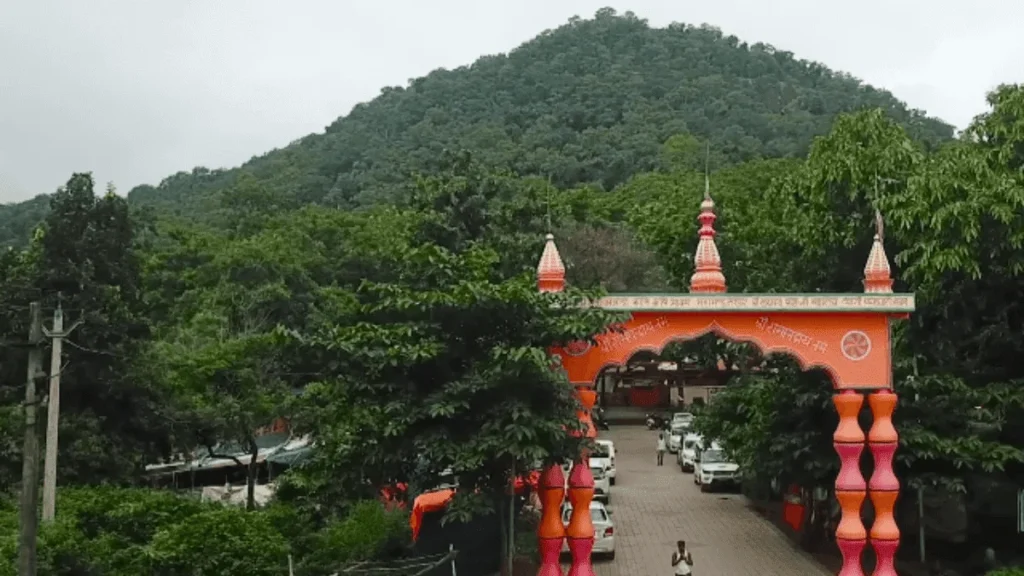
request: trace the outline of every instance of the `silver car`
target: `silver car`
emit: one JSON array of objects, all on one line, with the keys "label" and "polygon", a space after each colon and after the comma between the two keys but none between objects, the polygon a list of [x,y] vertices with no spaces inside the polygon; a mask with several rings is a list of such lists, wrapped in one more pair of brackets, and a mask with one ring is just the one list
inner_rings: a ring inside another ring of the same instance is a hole
[{"label": "silver car", "polygon": [[694,476],[694,482],[699,485],[702,493],[724,485],[739,486],[741,476],[738,464],[732,461],[720,447],[713,445],[711,449],[700,451],[695,465]]}]

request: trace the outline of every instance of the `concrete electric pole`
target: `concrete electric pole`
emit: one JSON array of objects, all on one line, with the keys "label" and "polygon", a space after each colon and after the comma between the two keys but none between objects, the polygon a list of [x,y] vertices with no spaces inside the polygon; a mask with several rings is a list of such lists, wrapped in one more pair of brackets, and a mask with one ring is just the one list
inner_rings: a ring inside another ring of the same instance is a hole
[{"label": "concrete electric pole", "polygon": [[54,312],[52,331],[43,330],[46,336],[52,339],[51,365],[49,379],[48,410],[45,451],[42,504],[42,518],[44,522],[52,521],[55,516],[56,494],[56,478],[60,411],[60,385],[62,365],[62,340],[68,336],[81,322],[75,322],[68,330],[64,329],[63,313],[59,303]]},{"label": "concrete electric pole", "polygon": [[36,396],[36,381],[45,376],[42,367],[42,344],[44,337],[42,328],[41,307],[39,302],[31,302],[30,307],[31,318],[28,342],[29,350],[26,387],[25,416],[25,434],[23,452],[23,473],[21,490],[20,513],[19,576],[36,576],[36,549],[38,525],[37,507],[38,495],[38,482],[39,444],[37,426],[37,418],[38,400]]}]

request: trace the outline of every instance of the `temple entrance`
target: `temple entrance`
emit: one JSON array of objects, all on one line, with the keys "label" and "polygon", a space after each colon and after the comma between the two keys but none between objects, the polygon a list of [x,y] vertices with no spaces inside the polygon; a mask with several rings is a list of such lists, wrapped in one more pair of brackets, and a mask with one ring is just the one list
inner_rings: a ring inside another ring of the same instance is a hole
[{"label": "temple entrance", "polygon": [[[890,419],[897,401],[892,389],[890,326],[893,320],[904,319],[914,310],[914,294],[893,294],[889,262],[884,249],[881,216],[877,215],[874,242],[865,267],[863,294],[728,294],[718,250],[714,240],[714,203],[707,191],[701,205],[699,239],[689,294],[612,294],[593,304],[607,310],[628,312],[631,316],[617,331],[596,336],[596,343],[574,343],[553,349],[587,411],[595,405],[597,377],[611,367],[627,366],[630,358],[644,350],[658,356],[669,343],[714,334],[732,341],[752,344],[764,354],[783,353],[793,357],[803,369],[820,368],[830,375],[835,390],[834,401],[840,422],[832,437],[841,465],[834,491],[843,512],[835,536],[844,560],[843,574],[862,574],[861,555],[869,539],[877,557],[875,576],[895,576],[894,557],[900,538],[892,513],[900,486],[892,470],[892,459],[899,439]],[[567,490],[560,466],[554,466],[543,473],[540,487],[544,509],[538,533],[542,555],[541,576],[561,574],[557,555],[565,538],[573,556],[572,575],[589,576],[593,528],[586,514],[573,514],[567,529],[562,526],[559,506]],[[538,267],[538,289],[557,292],[565,287],[565,268],[550,234]],[[568,481],[568,497],[575,511],[586,511],[594,493],[588,466],[577,466]],[[869,481],[864,478],[858,464],[866,443],[874,459],[874,471]],[[869,405],[875,421],[866,434],[856,419],[865,400]],[[861,507],[869,497],[876,513],[870,531],[862,524]],[[580,418],[590,421],[586,411]]]},{"label": "temple entrance", "polygon": [[709,401],[717,390],[723,387],[736,370],[723,359],[717,359],[717,365],[707,365],[692,357],[676,354],[661,356],[647,350],[640,350],[624,364],[605,367],[596,378],[599,405],[607,410],[617,410],[624,414],[640,415],[644,412],[669,410],[691,404],[698,398],[705,403]]}]

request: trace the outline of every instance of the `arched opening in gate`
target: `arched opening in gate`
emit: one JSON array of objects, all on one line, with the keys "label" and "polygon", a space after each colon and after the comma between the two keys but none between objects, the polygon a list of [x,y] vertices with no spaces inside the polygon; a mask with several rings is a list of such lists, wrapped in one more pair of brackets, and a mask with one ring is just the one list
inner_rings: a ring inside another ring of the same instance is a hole
[{"label": "arched opening in gate", "polygon": [[[787,354],[804,369],[821,369],[831,377],[839,423],[832,436],[841,464],[834,490],[843,513],[835,535],[844,559],[841,574],[862,574],[861,555],[869,539],[877,557],[875,576],[895,576],[894,557],[899,541],[899,531],[892,513],[900,485],[892,470],[892,460],[899,438],[890,418],[897,401],[892,389],[890,324],[895,320],[904,319],[914,310],[914,294],[894,294],[889,263],[883,245],[881,216],[876,217],[876,233],[864,272],[864,292],[847,294],[728,294],[714,235],[714,203],[707,192],[701,205],[699,239],[689,294],[612,294],[591,305],[630,314],[618,330],[595,336],[595,343],[579,342],[551,349],[574,386],[586,411],[580,416],[586,423],[597,396],[594,386],[599,374],[608,367],[625,365],[639,351],[660,354],[670,342],[693,340],[712,333],[730,341],[750,343],[764,355]],[[574,467],[566,488],[561,466],[552,466],[543,472],[539,486],[543,508],[538,534],[542,560],[539,576],[561,575],[557,556],[565,539],[572,554],[571,575],[592,576],[590,556],[594,533],[588,510],[594,491],[588,465]],[[550,234],[537,269],[540,291],[561,291],[565,285],[565,268]],[[864,479],[859,463],[866,444],[875,462],[870,480]],[[866,434],[857,419],[866,398],[874,419]],[[866,498],[871,500],[875,514],[871,529],[865,527],[860,513]],[[561,523],[561,504],[566,494],[574,509],[567,528]]]}]

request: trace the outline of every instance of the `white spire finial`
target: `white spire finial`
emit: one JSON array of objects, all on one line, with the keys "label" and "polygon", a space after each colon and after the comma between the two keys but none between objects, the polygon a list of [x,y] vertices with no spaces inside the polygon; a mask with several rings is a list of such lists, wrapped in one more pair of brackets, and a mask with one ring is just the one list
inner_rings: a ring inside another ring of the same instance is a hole
[{"label": "white spire finial", "polygon": [[709,167],[710,151],[710,145],[708,141],[706,144],[705,173],[705,186],[704,199],[710,199]]}]

